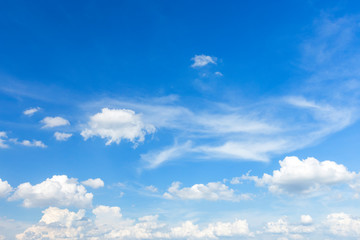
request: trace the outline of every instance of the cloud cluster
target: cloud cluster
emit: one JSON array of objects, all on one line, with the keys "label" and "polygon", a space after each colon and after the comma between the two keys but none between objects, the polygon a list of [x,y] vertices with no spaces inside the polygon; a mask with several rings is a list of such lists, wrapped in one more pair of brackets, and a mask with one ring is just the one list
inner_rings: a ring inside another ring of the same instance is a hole
[{"label": "cloud cluster", "polygon": [[334,213],[329,215],[328,214],[326,223],[329,228],[331,233],[338,236],[347,237],[360,237],[360,218],[356,218],[348,214],[344,213]]},{"label": "cloud cluster", "polygon": [[120,207],[110,207],[101,205],[92,210],[93,216],[91,219],[85,218],[85,211],[72,212],[67,209],[60,209],[55,207],[51,207],[43,211],[43,215],[39,223],[28,228],[24,232],[15,236],[19,240],[48,239],[137,239],[216,239],[219,237],[230,237],[253,236],[248,227],[247,220],[237,220],[233,222],[219,222],[207,224],[207,227],[202,228],[190,221],[185,222],[176,227],[168,226],[158,221],[158,215],[152,215],[141,217],[137,219],[124,219],[120,211]]},{"label": "cloud cluster", "polygon": [[94,136],[98,136],[102,138],[107,140],[106,145],[109,145],[114,142],[119,144],[122,139],[128,140],[134,143],[139,142],[143,142],[146,134],[150,134],[156,131],[153,125],[144,123],[140,114],[136,114],[134,111],[127,109],[115,109],[103,108],[101,112],[94,115],[90,117],[90,121],[88,123],[88,128],[84,129],[81,133],[85,140],[89,138]]},{"label": "cloud cluster", "polygon": [[58,116],[56,117],[45,117],[41,122],[43,125],[42,129],[43,128],[54,128],[54,127],[70,125],[70,122],[68,120]]},{"label": "cloud cluster", "polygon": [[168,190],[163,196],[168,199],[177,199],[198,200],[203,199],[213,201],[221,200],[228,201],[235,201],[246,200],[252,198],[247,194],[243,194],[239,195],[235,193],[235,191],[224,184],[220,182],[210,182],[206,185],[202,184],[196,184],[190,187],[186,188],[180,188],[181,182],[173,182],[171,186]]},{"label": "cloud cluster", "polygon": [[323,161],[321,162],[314,158],[309,158],[302,160],[296,157],[287,157],[278,163],[280,164],[280,170],[274,170],[272,175],[266,174],[266,173],[260,178],[256,176],[250,176],[248,175],[242,176],[242,179],[253,180],[258,186],[267,186],[269,190],[274,193],[303,194],[307,194],[315,192],[323,188],[329,187],[338,184],[351,183],[356,178],[358,174],[348,171],[344,165],[331,161]]},{"label": "cloud cluster", "polygon": [[49,178],[42,182],[36,185],[32,185],[28,182],[20,184],[15,190],[12,196],[10,196],[9,200],[23,200],[23,207],[35,207],[58,206],[67,206],[86,207],[90,207],[92,203],[93,194],[87,192],[84,186],[78,183],[77,179],[69,178],[65,175],[55,175],[51,178]]}]

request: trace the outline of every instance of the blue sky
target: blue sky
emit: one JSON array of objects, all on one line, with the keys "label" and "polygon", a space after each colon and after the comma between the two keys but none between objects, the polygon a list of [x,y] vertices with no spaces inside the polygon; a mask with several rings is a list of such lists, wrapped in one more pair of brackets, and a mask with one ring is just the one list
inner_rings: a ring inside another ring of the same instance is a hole
[{"label": "blue sky", "polygon": [[0,239],[295,239],[360,239],[360,164],[359,160],[360,58],[360,5],[355,1],[285,1],[276,3],[267,1],[57,1],[0,1]]}]

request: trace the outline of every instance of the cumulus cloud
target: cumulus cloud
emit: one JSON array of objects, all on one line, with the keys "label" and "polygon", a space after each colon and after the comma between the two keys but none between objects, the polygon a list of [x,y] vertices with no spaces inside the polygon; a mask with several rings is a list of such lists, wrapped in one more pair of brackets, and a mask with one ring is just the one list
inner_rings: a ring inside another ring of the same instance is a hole
[{"label": "cumulus cloud", "polygon": [[51,207],[43,211],[43,215],[39,223],[28,228],[22,233],[15,236],[19,240],[42,239],[137,239],[196,239],[226,237],[253,236],[248,227],[247,220],[237,220],[233,222],[222,222],[210,223],[205,227],[201,228],[189,220],[177,226],[173,227],[160,222],[157,215],[152,215],[141,217],[137,219],[126,219],[122,216],[120,207],[111,207],[102,205],[95,208],[92,212],[95,219],[91,218],[85,218],[85,211],[72,212],[67,209],[60,209],[55,207]]},{"label": "cumulus cloud", "polygon": [[5,138],[6,140],[7,136],[6,132],[2,131],[0,131],[0,148],[8,148],[8,145],[4,142],[6,142]]},{"label": "cumulus cloud", "polygon": [[104,186],[104,184],[103,180],[99,179],[101,178],[91,179],[91,178],[89,179],[81,182],[83,185],[88,186],[95,189],[99,188]]},{"label": "cumulus cloud", "polygon": [[87,192],[84,186],[78,183],[77,179],[73,178],[69,178],[65,175],[55,175],[51,178],[48,178],[44,181],[36,185],[32,185],[28,182],[20,184],[16,189],[13,195],[8,199],[12,201],[15,200],[23,200],[23,207],[35,207],[58,206],[67,206],[86,207],[90,207],[92,203],[93,195],[92,193],[87,193]]},{"label": "cumulus cloud", "polygon": [[44,124],[42,128],[51,128],[61,126],[70,125],[70,122],[68,120],[58,116],[56,117],[46,117],[42,120],[41,121],[42,124]]},{"label": "cumulus cloud", "polygon": [[306,225],[311,224],[312,224],[313,220],[311,216],[309,215],[301,215],[301,223]]},{"label": "cumulus cloud", "polygon": [[164,197],[168,199],[173,199],[177,198],[180,199],[197,200],[202,199],[214,201],[219,200],[231,201],[235,201],[246,200],[252,198],[247,194],[243,194],[239,195],[235,193],[235,191],[224,184],[220,182],[210,182],[206,185],[202,184],[196,184],[191,187],[187,188],[180,188],[181,182],[173,182],[170,188],[168,188],[168,192],[164,193]]},{"label": "cumulus cloud", "polygon": [[66,141],[74,134],[68,133],[56,132],[55,131],[54,136],[56,139],[56,140],[61,141]]},{"label": "cumulus cloud", "polygon": [[191,59],[195,62],[190,66],[194,68],[199,67],[203,67],[211,63],[212,64],[216,64],[217,59],[214,57],[209,56],[205,55],[201,54],[203,55],[196,55]]},{"label": "cumulus cloud", "polygon": [[360,218],[356,218],[348,214],[344,213],[332,213],[327,216],[327,220],[326,222],[329,229],[332,234],[344,237],[360,237]]},{"label": "cumulus cloud", "polygon": [[143,142],[146,134],[150,134],[155,132],[155,128],[153,125],[144,123],[140,114],[136,114],[134,111],[127,109],[115,109],[103,108],[101,112],[94,115],[90,117],[90,121],[88,123],[88,128],[84,129],[81,133],[85,140],[89,138],[94,136],[98,136],[102,138],[107,140],[106,145],[109,145],[114,142],[119,144],[122,139],[128,140],[134,143],[139,142]]},{"label": "cumulus cloud", "polygon": [[12,188],[8,182],[6,181],[2,181],[1,177],[0,179],[0,198],[3,197],[7,196],[12,190]]},{"label": "cumulus cloud", "polygon": [[344,165],[331,161],[319,161],[314,158],[309,158],[302,160],[296,157],[286,157],[284,160],[280,161],[280,170],[274,170],[272,175],[267,174],[265,173],[260,179],[256,176],[242,176],[242,179],[254,180],[258,186],[267,186],[269,190],[274,193],[303,194],[311,193],[320,190],[318,189],[329,187],[337,184],[350,183],[358,175],[354,172],[349,172]]},{"label": "cumulus cloud", "polygon": [[24,111],[23,114],[28,116],[32,116],[32,115],[40,110],[40,107],[36,107],[34,108],[30,108]]}]

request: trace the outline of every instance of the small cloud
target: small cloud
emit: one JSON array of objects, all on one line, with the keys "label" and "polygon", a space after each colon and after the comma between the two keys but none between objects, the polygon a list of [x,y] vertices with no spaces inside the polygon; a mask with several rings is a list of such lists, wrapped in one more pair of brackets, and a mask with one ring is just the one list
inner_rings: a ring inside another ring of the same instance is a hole
[{"label": "small cloud", "polygon": [[153,193],[158,192],[158,190],[155,186],[151,185],[150,186],[146,186],[145,189],[151,192],[155,192]]},{"label": "small cloud", "polygon": [[38,107],[34,107],[36,108],[31,108],[24,111],[23,114],[28,116],[32,116],[32,115],[37,112],[42,108]]},{"label": "small cloud", "polygon": [[57,117],[59,116],[55,117],[46,117],[40,122],[44,124],[45,125],[41,128],[51,128],[61,126],[70,125],[70,122],[67,120],[61,117]]},{"label": "small cloud", "polygon": [[194,68],[199,67],[203,67],[209,64],[209,63],[216,64],[217,59],[218,58],[205,55],[201,54],[203,55],[194,55],[196,56],[191,59],[195,62],[190,66]]},{"label": "small cloud", "polygon": [[88,186],[95,189],[99,188],[104,186],[104,182],[99,178],[93,179],[90,178],[90,179],[81,182],[83,185]]},{"label": "small cloud", "polygon": [[5,142],[6,140],[4,139],[8,137],[7,136],[6,132],[2,131],[0,133],[0,148],[8,148],[8,146]]},{"label": "small cloud", "polygon": [[224,75],[220,72],[215,72],[215,75],[219,76],[223,76]]},{"label": "small cloud", "polygon": [[47,147],[43,142],[38,140],[34,140],[30,141],[31,140],[25,140],[19,141],[16,139],[11,139],[9,140],[15,144],[21,145],[29,147],[36,147],[45,148]]},{"label": "small cloud", "polygon": [[54,135],[56,139],[56,140],[61,141],[66,141],[74,134],[68,133],[55,132]]},{"label": "small cloud", "polygon": [[107,140],[106,145],[109,145],[113,143],[119,144],[121,140],[125,139],[136,144],[145,140],[145,135],[150,134],[155,132],[155,128],[153,125],[143,122],[141,114],[137,114],[133,111],[128,109],[115,109],[103,108],[102,111],[90,117],[90,121],[88,123],[88,128],[84,129],[81,134],[85,140],[91,137],[98,136],[102,138]]},{"label": "small cloud", "polygon": [[242,200],[247,200],[251,199],[251,195],[247,194],[241,194],[239,195],[235,193],[235,191],[224,184],[220,182],[210,182],[206,185],[202,184],[196,184],[190,187],[180,188],[181,182],[173,182],[171,186],[168,188],[168,192],[164,193],[163,197],[167,199],[172,199],[195,200],[201,200],[201,199],[213,201],[221,200],[228,201],[234,201],[234,202]]}]

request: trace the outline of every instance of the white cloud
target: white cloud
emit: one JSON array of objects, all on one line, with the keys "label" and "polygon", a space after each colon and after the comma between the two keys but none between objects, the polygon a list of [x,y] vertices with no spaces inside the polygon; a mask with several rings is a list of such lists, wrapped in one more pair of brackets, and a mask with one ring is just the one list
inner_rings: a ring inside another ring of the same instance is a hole
[{"label": "white cloud", "polygon": [[8,148],[8,145],[5,143],[7,136],[6,132],[2,131],[0,131],[0,148]]},{"label": "white cloud", "polygon": [[66,141],[74,134],[68,133],[55,132],[54,135],[56,139],[56,140],[61,141]]},{"label": "white cloud", "polygon": [[103,108],[101,112],[94,115],[90,117],[90,121],[88,123],[88,128],[83,130],[81,134],[86,141],[89,137],[98,136],[104,139],[107,139],[106,145],[109,145],[114,142],[119,144],[122,139],[126,139],[134,143],[139,142],[143,142],[146,134],[150,134],[155,132],[155,128],[153,125],[144,123],[140,114],[136,114],[134,111],[127,109],[115,109]]},{"label": "white cloud", "polygon": [[88,186],[95,189],[99,188],[104,186],[104,184],[103,180],[99,179],[101,178],[91,179],[91,178],[89,179],[81,182],[83,185]]},{"label": "white cloud", "polygon": [[220,72],[215,72],[215,75],[219,76],[223,76],[224,75]]},{"label": "white cloud", "polygon": [[338,184],[349,183],[358,175],[354,172],[349,172],[345,166],[332,161],[323,161],[321,162],[314,158],[308,158],[304,160],[301,160],[296,157],[286,157],[285,159],[279,162],[281,166],[279,170],[273,170],[273,176],[265,173],[261,179],[256,176],[244,176],[241,178],[255,181],[259,186],[268,186],[269,191],[276,193],[303,194],[306,194],[314,192],[326,187]]},{"label": "white cloud", "polygon": [[253,234],[249,231],[248,224],[246,220],[237,220],[234,222],[220,222],[209,224],[207,228],[200,229],[198,225],[194,224],[190,221],[184,222],[181,226],[172,228],[170,234],[171,238],[181,238],[192,239],[194,238],[205,239],[221,237],[245,236],[252,236]]},{"label": "white cloud", "polygon": [[70,122],[68,120],[58,116],[56,117],[46,117],[40,122],[44,124],[43,128],[51,128],[55,127],[62,126],[70,125]]},{"label": "white cloud", "polygon": [[307,225],[312,223],[313,221],[312,217],[309,215],[301,215],[301,223]]},{"label": "white cloud", "polygon": [[12,188],[8,182],[6,181],[2,181],[1,177],[0,179],[0,198],[3,197],[7,196],[12,190]]},{"label": "white cloud", "polygon": [[55,207],[51,207],[43,211],[43,215],[39,223],[28,228],[22,233],[16,236],[17,240],[48,239],[178,239],[209,238],[228,237],[253,236],[248,227],[247,220],[237,220],[233,222],[223,222],[209,223],[207,227],[201,228],[196,224],[194,224],[190,221],[186,221],[179,226],[172,227],[159,222],[157,215],[152,215],[141,217],[137,219],[124,219],[122,215],[119,207],[111,207],[102,205],[95,208],[92,212],[95,219],[91,218],[85,218],[85,210],[80,210],[77,212],[73,212],[66,209],[60,209]]},{"label": "white cloud", "polygon": [[145,189],[151,192],[155,192],[153,193],[158,192],[158,190],[155,186],[151,185],[147,186],[146,185]]},{"label": "white cloud", "polygon": [[15,144],[22,145],[28,147],[37,147],[44,148],[48,147],[41,141],[39,140],[35,140],[29,141],[31,140],[26,140],[18,141],[18,139],[13,139],[15,138],[9,140],[11,141],[11,142]]},{"label": "white cloud", "polygon": [[9,200],[23,200],[23,207],[33,207],[56,206],[66,206],[89,207],[91,206],[93,195],[92,193],[88,193],[83,185],[78,184],[77,179],[69,178],[65,175],[55,175],[51,178],[49,178],[42,182],[36,185],[32,185],[28,182],[19,185],[12,196],[10,196]]},{"label": "white cloud", "polygon": [[274,222],[268,222],[264,228],[265,232],[282,236],[285,236],[294,239],[303,239],[302,233],[303,234],[308,234],[313,233],[316,231],[316,227],[309,224],[293,224],[289,223],[286,217],[283,217]]},{"label": "white cloud", "polygon": [[31,108],[24,111],[23,114],[28,116],[32,116],[32,115],[40,110],[40,107],[34,107],[36,108]]},{"label": "white cloud", "polygon": [[246,200],[252,198],[247,194],[243,194],[239,195],[235,193],[235,191],[224,184],[220,182],[210,182],[206,185],[202,184],[196,184],[188,188],[184,188],[180,189],[181,182],[173,182],[170,188],[168,188],[168,192],[164,193],[163,197],[170,199],[174,199],[178,198],[180,199],[197,200],[202,199],[214,201],[219,200],[231,201],[235,201]]},{"label": "white cloud", "polygon": [[327,217],[327,225],[329,229],[332,234],[345,237],[349,236],[356,237],[360,237],[360,218],[356,218],[348,214],[344,213],[332,213],[334,214],[329,214]]},{"label": "white cloud", "polygon": [[195,62],[190,66],[194,68],[197,67],[203,67],[210,63],[215,64],[216,64],[217,59],[214,57],[209,56],[205,55],[201,54],[203,55],[196,55],[191,59]]}]

